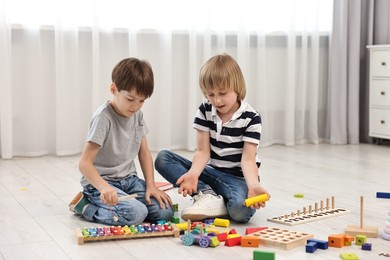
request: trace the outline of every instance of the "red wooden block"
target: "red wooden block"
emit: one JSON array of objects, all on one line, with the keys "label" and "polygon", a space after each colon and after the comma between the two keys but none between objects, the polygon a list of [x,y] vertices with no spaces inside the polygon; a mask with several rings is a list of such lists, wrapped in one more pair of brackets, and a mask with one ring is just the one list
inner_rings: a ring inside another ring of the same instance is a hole
[{"label": "red wooden block", "polygon": [[237,246],[241,244],[241,237],[237,237],[235,238],[227,239],[225,243],[225,246],[231,247],[233,246]]},{"label": "red wooden block", "polygon": [[269,228],[267,227],[254,227],[250,228],[246,228],[246,232],[245,233],[246,235],[260,231]]},{"label": "red wooden block", "polygon": [[225,241],[227,240],[227,236],[228,234],[224,232],[222,233],[217,234],[218,239],[220,242]]},{"label": "red wooden block", "polygon": [[229,232],[229,234],[237,234],[237,231],[235,229],[231,229]]}]

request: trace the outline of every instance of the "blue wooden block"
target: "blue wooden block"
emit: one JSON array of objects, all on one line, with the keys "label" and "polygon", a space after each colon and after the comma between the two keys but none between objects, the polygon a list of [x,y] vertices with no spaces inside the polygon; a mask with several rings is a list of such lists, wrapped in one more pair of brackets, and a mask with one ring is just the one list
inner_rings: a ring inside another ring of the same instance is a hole
[{"label": "blue wooden block", "polygon": [[318,243],[316,242],[310,242],[306,244],[306,253],[313,253],[317,250],[318,246]]},{"label": "blue wooden block", "polygon": [[372,244],[370,243],[363,243],[362,246],[362,250],[371,251],[372,249]]},{"label": "blue wooden block", "polygon": [[319,245],[317,245],[319,249],[325,250],[328,249],[328,241],[321,240],[315,239],[309,239],[308,238],[307,243],[314,242],[315,242]]},{"label": "blue wooden block", "polygon": [[377,198],[388,198],[389,200],[390,196],[390,192],[377,192],[376,195]]}]

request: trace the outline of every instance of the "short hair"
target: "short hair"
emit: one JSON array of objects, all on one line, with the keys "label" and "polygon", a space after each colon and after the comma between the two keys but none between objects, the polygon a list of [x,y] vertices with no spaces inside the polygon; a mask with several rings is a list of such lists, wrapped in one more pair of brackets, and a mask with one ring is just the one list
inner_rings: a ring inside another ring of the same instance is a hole
[{"label": "short hair", "polygon": [[154,87],[154,77],[152,68],[149,62],[144,60],[140,60],[136,58],[127,58],[120,61],[114,68],[112,72],[112,81],[116,86],[119,91],[123,90],[128,91],[135,89],[138,94],[148,98],[152,95]]},{"label": "short hair", "polygon": [[200,87],[203,94],[207,99],[207,90],[218,89],[222,89],[236,92],[238,100],[240,101],[244,99],[246,94],[246,87],[244,78],[241,70],[239,64],[229,55],[224,53],[212,57],[203,65],[200,71],[199,80]]}]

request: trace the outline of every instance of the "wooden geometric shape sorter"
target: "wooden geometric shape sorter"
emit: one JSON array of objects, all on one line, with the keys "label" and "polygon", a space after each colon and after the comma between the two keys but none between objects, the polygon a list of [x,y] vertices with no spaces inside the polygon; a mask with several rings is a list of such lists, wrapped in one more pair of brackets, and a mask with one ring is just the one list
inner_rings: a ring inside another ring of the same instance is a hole
[{"label": "wooden geometric shape sorter", "polygon": [[314,235],[302,232],[290,231],[285,229],[275,228],[269,228],[264,230],[263,230],[244,236],[245,237],[251,237],[259,239],[259,244],[262,245],[279,248],[287,250],[301,246],[306,244],[307,239],[314,237]]},{"label": "wooden geometric shape sorter", "polygon": [[307,209],[305,206],[302,210],[298,210],[289,214],[288,214],[266,219],[269,221],[281,224],[289,225],[291,226],[305,223],[319,220],[331,217],[335,217],[349,213],[350,211],[340,208],[334,208],[334,197],[332,197],[332,206],[329,205],[329,199],[326,199],[326,206],[322,200],[320,206],[316,202],[314,208],[310,204]]}]

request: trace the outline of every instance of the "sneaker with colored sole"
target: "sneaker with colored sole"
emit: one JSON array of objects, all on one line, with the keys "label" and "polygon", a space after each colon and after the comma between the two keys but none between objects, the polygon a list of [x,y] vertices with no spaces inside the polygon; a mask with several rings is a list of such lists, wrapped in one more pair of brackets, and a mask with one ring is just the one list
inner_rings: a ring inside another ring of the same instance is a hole
[{"label": "sneaker with colored sole", "polygon": [[192,206],[190,206],[183,210],[180,217],[184,220],[198,221],[203,220],[209,218],[213,218],[225,216],[227,215],[227,210],[222,196],[217,196],[210,194],[204,194],[200,191],[199,194],[193,197],[194,202]]}]

